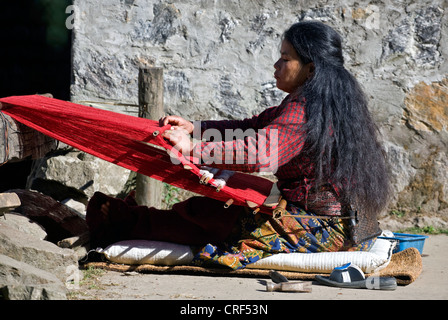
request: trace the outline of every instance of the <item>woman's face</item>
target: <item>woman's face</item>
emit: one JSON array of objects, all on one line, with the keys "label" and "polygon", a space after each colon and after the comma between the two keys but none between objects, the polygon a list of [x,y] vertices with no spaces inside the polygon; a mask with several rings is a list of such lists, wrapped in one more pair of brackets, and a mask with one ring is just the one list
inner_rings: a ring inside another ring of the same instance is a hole
[{"label": "woman's face", "polygon": [[313,63],[309,63],[304,65],[300,62],[299,57],[293,46],[286,40],[283,40],[280,51],[281,57],[274,65],[275,71],[274,76],[276,80],[276,84],[277,88],[288,93],[292,93],[299,87],[303,85],[307,79],[311,76],[314,69]]}]

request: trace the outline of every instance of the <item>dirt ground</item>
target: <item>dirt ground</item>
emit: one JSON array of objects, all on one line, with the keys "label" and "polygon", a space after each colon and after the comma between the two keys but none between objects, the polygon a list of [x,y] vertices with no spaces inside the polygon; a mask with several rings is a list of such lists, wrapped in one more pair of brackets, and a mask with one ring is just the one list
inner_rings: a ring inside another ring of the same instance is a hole
[{"label": "dirt ground", "polygon": [[[448,235],[431,235],[425,242],[422,259],[423,263],[423,271],[416,281],[406,286],[400,286],[393,291],[358,289],[344,289],[324,286],[312,281],[312,293],[300,293],[266,292],[266,282],[272,280],[264,278],[249,278],[156,274],[143,274],[134,272],[124,273],[112,271],[96,270],[84,271],[86,278],[80,283],[80,288],[70,292],[69,299],[74,300],[185,300],[193,302],[197,305],[198,301],[213,300],[230,300],[242,302],[246,300],[263,304],[263,301],[274,300],[391,300],[448,300],[448,277],[445,264],[448,260]],[[192,310],[179,309],[179,312]],[[190,305],[184,301],[185,306]]]}]

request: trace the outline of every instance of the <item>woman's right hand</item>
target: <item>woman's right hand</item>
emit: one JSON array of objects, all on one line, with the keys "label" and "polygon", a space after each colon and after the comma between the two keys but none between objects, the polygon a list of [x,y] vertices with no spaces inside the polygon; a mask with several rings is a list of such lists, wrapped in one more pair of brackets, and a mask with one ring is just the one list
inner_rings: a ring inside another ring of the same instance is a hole
[{"label": "woman's right hand", "polygon": [[191,122],[179,116],[178,116],[172,115],[174,116],[168,116],[162,117],[159,121],[159,125],[164,126],[170,124],[173,128],[174,129],[182,129],[186,131],[190,134],[193,132],[194,128],[194,124]]}]

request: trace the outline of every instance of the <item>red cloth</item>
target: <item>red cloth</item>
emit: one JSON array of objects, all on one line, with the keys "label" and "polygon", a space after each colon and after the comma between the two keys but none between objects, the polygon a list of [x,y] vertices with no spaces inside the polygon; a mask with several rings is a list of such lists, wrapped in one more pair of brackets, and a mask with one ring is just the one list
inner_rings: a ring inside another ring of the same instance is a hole
[{"label": "red cloth", "polygon": [[[234,205],[246,205],[247,200],[260,206],[261,212],[271,214],[272,209],[262,206],[272,187],[272,182],[264,178],[237,172],[230,178],[225,187],[219,193],[212,186],[199,184],[200,169],[174,149],[160,134],[171,127],[169,126],[160,127],[157,121],[140,118],[37,95],[29,96],[15,96],[0,99],[3,106],[3,112],[17,121],[78,149],[110,162],[169,184],[224,202],[230,199],[234,200]],[[173,150],[182,165],[174,165],[166,151],[161,148]],[[192,170],[185,170],[183,165],[189,165]]]}]

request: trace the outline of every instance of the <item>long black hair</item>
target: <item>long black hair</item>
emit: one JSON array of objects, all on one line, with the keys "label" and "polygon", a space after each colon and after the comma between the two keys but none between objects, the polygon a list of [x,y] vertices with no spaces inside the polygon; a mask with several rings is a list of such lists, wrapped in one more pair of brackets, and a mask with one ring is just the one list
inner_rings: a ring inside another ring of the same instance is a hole
[{"label": "long black hair", "polygon": [[344,66],[341,36],[330,27],[320,22],[312,21],[305,21],[294,24],[285,32],[284,37],[296,50],[302,63],[313,63],[315,68],[313,76],[304,84],[301,93],[305,99],[307,121],[305,150],[316,165],[316,187],[329,181],[339,189],[345,202],[350,202],[356,209],[368,214],[377,214],[386,207],[389,196],[389,184],[385,154],[378,140],[378,129],[373,120],[368,109],[368,101],[361,87],[355,78]]}]

